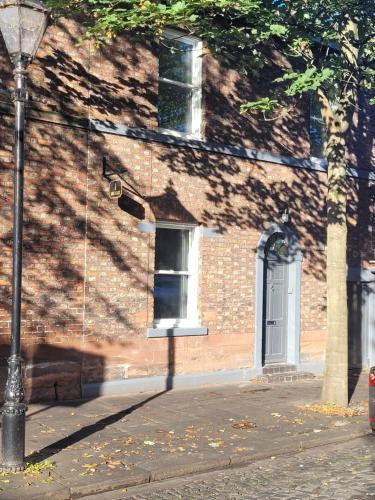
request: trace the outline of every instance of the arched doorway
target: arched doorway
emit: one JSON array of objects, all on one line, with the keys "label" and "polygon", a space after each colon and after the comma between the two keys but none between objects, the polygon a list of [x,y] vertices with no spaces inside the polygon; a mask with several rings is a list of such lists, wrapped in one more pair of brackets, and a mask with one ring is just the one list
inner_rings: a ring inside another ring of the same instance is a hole
[{"label": "arched doorway", "polygon": [[262,234],[258,244],[256,259],[256,313],[254,357],[254,368],[260,369],[265,365],[273,363],[284,363],[298,365],[300,352],[300,291],[302,254],[299,248],[296,236],[287,224],[275,224]]}]

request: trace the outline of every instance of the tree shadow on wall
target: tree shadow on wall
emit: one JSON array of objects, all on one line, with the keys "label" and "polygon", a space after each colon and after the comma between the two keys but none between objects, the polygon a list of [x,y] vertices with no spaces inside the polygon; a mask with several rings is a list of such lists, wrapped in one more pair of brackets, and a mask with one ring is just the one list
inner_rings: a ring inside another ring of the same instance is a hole
[{"label": "tree shadow on wall", "polygon": [[[152,315],[152,275],[148,252],[139,249],[152,247],[152,236],[138,231],[138,219],[108,199],[108,184],[101,174],[103,156],[110,163],[121,167],[129,182],[142,196],[146,203],[145,215],[168,220],[196,221],[204,226],[217,228],[227,244],[234,233],[254,254],[260,234],[272,224],[279,221],[281,212],[288,206],[293,230],[296,234],[308,265],[303,268],[303,280],[311,280],[313,293],[304,305],[311,316],[325,312],[324,287],[326,209],[324,203],[326,174],[317,171],[277,166],[271,171],[260,159],[246,160],[215,151],[215,142],[248,147],[306,158],[308,154],[307,147],[306,113],[303,109],[266,124],[254,117],[232,116],[232,112],[245,98],[256,97],[260,91],[246,79],[233,80],[229,89],[219,85],[231,69],[207,64],[206,97],[206,129],[208,139],[212,141],[212,152],[144,143],[142,148],[136,140],[90,132],[81,124],[73,127],[47,123],[56,119],[55,115],[43,115],[29,122],[26,147],[27,161],[26,172],[23,313],[22,331],[37,344],[51,343],[63,345],[82,336],[87,341],[102,345],[98,365],[113,351],[114,339],[127,345],[118,364],[132,364],[132,341],[143,338]],[[47,33],[39,62],[30,68],[30,90],[33,95],[46,97],[47,103],[34,101],[31,105],[34,111],[61,112],[73,116],[97,118],[110,127],[118,123],[153,128],[157,126],[157,67],[154,43],[146,43],[146,49],[124,38],[96,53],[87,45],[75,46],[80,32],[72,23],[61,22]],[[2,259],[4,278],[1,287],[3,320],[1,326],[4,339],[9,340],[9,319],[12,232],[11,228],[13,119],[4,113],[2,123],[4,147],[0,165],[4,200],[1,207]],[[349,257],[357,246],[352,237],[358,234],[360,246],[369,232],[361,221],[369,218],[368,204],[359,211],[357,199],[363,199],[366,190],[364,181],[349,180]],[[11,82],[11,68],[2,46],[0,63],[4,85]],[[167,363],[174,375],[175,339],[171,338]],[[360,249],[358,259],[374,251]],[[60,39],[73,50],[63,50]],[[214,113],[221,109],[219,120]],[[358,133],[365,133],[362,124]],[[225,309],[225,302],[216,306]]]}]

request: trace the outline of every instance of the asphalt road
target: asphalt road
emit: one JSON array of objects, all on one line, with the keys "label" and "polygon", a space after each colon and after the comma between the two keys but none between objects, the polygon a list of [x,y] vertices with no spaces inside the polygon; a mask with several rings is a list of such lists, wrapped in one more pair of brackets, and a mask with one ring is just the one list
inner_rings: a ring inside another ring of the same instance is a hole
[{"label": "asphalt road", "polygon": [[368,436],[343,443],[312,449],[293,455],[277,457],[257,462],[241,468],[234,468],[171,480],[160,483],[153,483],[120,491],[102,494],[95,496],[96,500],[168,500],[172,499],[201,500],[219,499],[224,500],[244,499],[251,500],[276,499],[298,500],[311,499],[349,500],[375,499],[375,436]]}]

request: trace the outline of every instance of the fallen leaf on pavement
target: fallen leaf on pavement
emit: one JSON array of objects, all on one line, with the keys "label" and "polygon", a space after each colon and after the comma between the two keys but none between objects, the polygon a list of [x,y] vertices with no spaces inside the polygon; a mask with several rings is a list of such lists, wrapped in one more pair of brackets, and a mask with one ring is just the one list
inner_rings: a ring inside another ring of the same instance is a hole
[{"label": "fallen leaf on pavement", "polygon": [[349,423],[344,421],[336,421],[334,424],[334,426],[339,427],[349,425]]},{"label": "fallen leaf on pavement", "polygon": [[304,424],[305,421],[302,419],[297,418],[293,420],[293,423],[301,425]]},{"label": "fallen leaf on pavement", "polygon": [[251,421],[243,420],[236,423],[232,424],[232,427],[236,429],[251,429],[257,427],[256,423]]},{"label": "fallen leaf on pavement", "polygon": [[349,417],[365,415],[367,414],[367,410],[361,406],[357,406],[352,408],[348,407],[344,407],[333,404],[314,404],[310,405],[306,405],[298,408],[304,411],[309,411],[322,414],[328,416],[334,416]]},{"label": "fallen leaf on pavement", "polygon": [[223,445],[225,443],[221,440],[218,440],[220,441],[212,442],[208,444],[210,447],[217,448]]}]

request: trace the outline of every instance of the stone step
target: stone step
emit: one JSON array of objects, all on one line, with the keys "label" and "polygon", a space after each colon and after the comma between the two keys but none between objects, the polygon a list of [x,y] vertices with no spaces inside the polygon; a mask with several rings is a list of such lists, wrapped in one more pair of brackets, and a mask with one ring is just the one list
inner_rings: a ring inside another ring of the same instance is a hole
[{"label": "stone step", "polygon": [[271,364],[263,367],[263,374],[275,374],[295,372],[297,371],[297,369],[296,365],[288,364]]},{"label": "stone step", "polygon": [[313,379],[316,377],[313,373],[305,372],[300,372],[292,371],[290,372],[278,373],[268,374],[264,374],[259,376],[254,379],[260,383],[274,383],[293,382],[302,380]]}]

